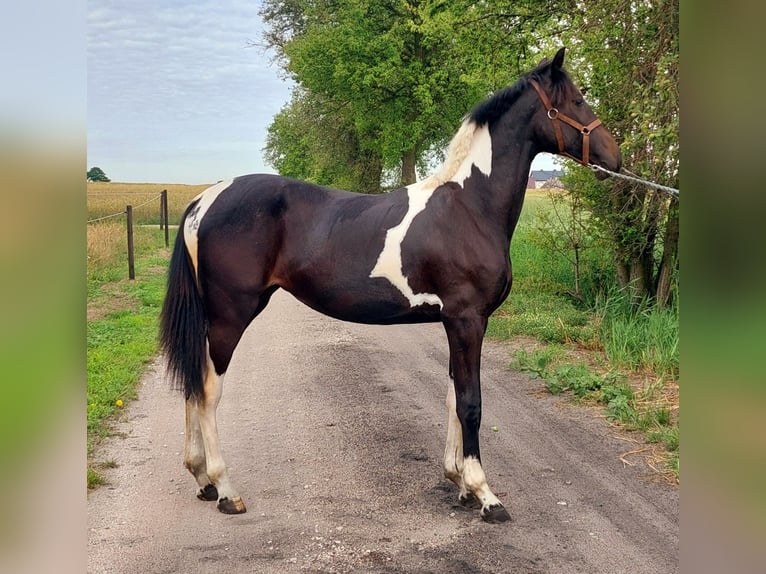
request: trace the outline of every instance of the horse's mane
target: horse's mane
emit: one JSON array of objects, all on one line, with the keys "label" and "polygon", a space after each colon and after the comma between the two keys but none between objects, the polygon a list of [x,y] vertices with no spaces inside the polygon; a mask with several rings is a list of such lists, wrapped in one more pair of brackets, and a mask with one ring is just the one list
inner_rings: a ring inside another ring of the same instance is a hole
[{"label": "horse's mane", "polygon": [[[423,182],[438,186],[446,182],[456,173],[463,161],[470,152],[476,131],[485,125],[493,126],[517,100],[528,87],[531,79],[541,82],[544,74],[550,67],[552,61],[545,59],[536,68],[525,74],[514,84],[499,91],[480,103],[464,118],[460,127],[450,142],[446,159],[440,168]],[[562,70],[555,74],[551,74],[552,92],[549,96],[552,102],[558,102],[565,91],[569,78],[566,72]]]}]

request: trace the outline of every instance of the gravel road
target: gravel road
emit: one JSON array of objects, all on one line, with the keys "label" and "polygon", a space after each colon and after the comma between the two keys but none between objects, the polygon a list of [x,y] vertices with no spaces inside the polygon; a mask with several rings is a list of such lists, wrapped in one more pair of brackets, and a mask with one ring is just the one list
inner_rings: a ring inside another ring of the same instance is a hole
[{"label": "gravel road", "polygon": [[128,406],[116,427],[117,435],[101,445],[96,458],[118,464],[103,472],[110,483],[88,494],[88,573],[366,573],[671,574],[678,571],[679,490],[653,479],[644,465],[624,466],[619,455],[633,448],[590,409],[572,406],[540,392],[540,383],[509,369],[508,348],[499,343],[485,342],[482,370],[483,407],[482,456],[491,489],[505,502],[514,520],[500,525],[483,524],[477,511],[458,507],[456,489],[442,477],[442,458],[446,433],[447,343],[441,325],[377,327],[339,322],[317,314],[280,291],[242,339],[225,380],[218,420],[224,457],[247,506],[246,514],[227,516],[195,498],[196,485],[182,465],[184,414],[182,397],[167,388],[159,362],[150,369],[139,388],[139,399]]}]

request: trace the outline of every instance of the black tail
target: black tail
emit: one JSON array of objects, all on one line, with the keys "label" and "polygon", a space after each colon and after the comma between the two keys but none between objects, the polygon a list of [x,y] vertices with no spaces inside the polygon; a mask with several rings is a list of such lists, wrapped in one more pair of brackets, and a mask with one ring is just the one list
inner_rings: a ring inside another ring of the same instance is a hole
[{"label": "black tail", "polygon": [[168,374],[174,387],[183,390],[186,399],[198,401],[204,397],[203,378],[207,361],[206,346],[208,323],[202,298],[198,288],[194,270],[184,242],[184,222],[189,212],[198,202],[193,202],[186,210],[180,222],[170,263],[167,284],[167,291],[160,317],[160,346],[166,357]]}]

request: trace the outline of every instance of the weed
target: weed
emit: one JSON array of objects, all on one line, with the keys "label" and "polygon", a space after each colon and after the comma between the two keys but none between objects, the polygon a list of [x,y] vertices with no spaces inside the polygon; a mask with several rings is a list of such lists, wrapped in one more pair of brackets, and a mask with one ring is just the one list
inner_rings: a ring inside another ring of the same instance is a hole
[{"label": "weed", "polygon": [[642,391],[638,397],[624,374],[614,371],[599,375],[582,362],[572,363],[566,361],[566,354],[562,348],[553,346],[530,352],[521,350],[514,353],[512,364],[513,368],[530,373],[532,377],[542,379],[547,390],[552,394],[557,395],[568,392],[579,401],[584,401],[604,405],[604,411],[607,419],[617,422],[629,430],[639,430],[645,432],[647,443],[661,443],[670,454],[666,465],[677,479],[678,473],[678,426],[674,421],[670,410],[667,406],[654,404],[650,399],[658,389],[656,385]]},{"label": "weed", "polygon": [[91,467],[89,465],[87,468],[87,488],[90,489],[96,488],[98,486],[102,485],[107,484],[107,481],[96,471]]},{"label": "weed", "polygon": [[553,345],[548,347],[531,352],[524,350],[517,351],[514,355],[513,367],[522,371],[529,372],[533,378],[542,377],[546,376],[548,366],[552,361],[560,356],[561,350]]}]

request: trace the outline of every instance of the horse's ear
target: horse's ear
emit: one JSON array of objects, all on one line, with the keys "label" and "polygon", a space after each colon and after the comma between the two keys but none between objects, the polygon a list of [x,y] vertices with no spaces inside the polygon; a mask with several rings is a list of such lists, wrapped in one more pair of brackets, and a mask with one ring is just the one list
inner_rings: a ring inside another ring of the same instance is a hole
[{"label": "horse's ear", "polygon": [[552,72],[560,72],[563,66],[565,55],[565,47],[561,47],[558,51],[554,57],[551,66]]}]

